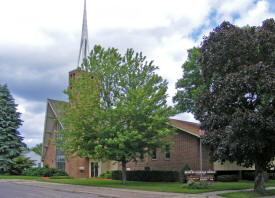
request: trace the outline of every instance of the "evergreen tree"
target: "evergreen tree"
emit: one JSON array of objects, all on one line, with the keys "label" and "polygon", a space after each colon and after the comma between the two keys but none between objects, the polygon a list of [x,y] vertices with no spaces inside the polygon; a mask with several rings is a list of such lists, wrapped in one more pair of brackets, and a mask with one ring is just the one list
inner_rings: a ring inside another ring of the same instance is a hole
[{"label": "evergreen tree", "polygon": [[23,138],[20,135],[18,129],[22,122],[20,118],[20,114],[21,113],[17,112],[16,105],[13,98],[10,93],[6,85],[0,85],[0,173],[8,173],[11,171],[13,163],[12,159],[20,155],[22,148],[26,145],[22,142]]}]

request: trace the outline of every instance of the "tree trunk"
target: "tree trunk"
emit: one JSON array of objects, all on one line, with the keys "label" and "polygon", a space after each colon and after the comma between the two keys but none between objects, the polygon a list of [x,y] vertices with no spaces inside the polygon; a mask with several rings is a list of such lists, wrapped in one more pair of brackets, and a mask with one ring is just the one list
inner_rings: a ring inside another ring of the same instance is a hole
[{"label": "tree trunk", "polygon": [[255,174],[254,187],[254,191],[261,194],[265,193],[264,178],[264,168],[260,163],[256,162],[255,165]]},{"label": "tree trunk", "polygon": [[122,162],[122,184],[126,184],[126,162],[124,159]]}]

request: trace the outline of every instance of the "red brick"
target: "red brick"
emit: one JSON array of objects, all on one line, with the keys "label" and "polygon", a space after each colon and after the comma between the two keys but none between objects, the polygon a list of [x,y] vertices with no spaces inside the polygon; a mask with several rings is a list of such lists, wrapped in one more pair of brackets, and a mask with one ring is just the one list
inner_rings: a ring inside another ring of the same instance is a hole
[{"label": "red brick", "polygon": [[[144,162],[138,159],[137,162],[138,163],[132,162],[127,163],[127,168],[130,168],[132,170],[143,170],[147,167],[150,167],[151,170],[171,170],[180,171],[184,164],[188,164],[192,170],[200,170],[200,145],[199,138],[185,132],[178,130],[176,135],[173,138],[172,149],[170,153],[170,160],[165,160],[165,153],[161,153],[158,149],[157,154],[157,160],[152,160],[150,156],[145,157]],[[203,146],[203,170],[213,169],[213,164],[210,162],[209,157],[207,150],[205,146]]]}]

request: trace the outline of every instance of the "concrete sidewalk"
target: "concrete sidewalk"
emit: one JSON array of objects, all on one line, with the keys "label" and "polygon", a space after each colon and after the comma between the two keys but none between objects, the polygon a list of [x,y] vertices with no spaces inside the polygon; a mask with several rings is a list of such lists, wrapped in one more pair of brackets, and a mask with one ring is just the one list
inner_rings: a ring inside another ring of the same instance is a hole
[{"label": "concrete sidewalk", "polygon": [[[108,198],[168,198],[166,197],[173,198],[206,198],[204,197],[213,198],[222,198],[216,194],[231,192],[237,192],[236,190],[220,191],[211,192],[198,194],[173,193],[161,192],[148,191],[134,190],[126,189],[110,188],[102,187],[84,186],[78,185],[62,184],[56,183],[42,182],[31,180],[9,179],[0,179],[0,182],[4,182],[30,186],[49,189],[59,191],[79,193],[85,193],[97,195]],[[242,190],[243,191],[248,191],[252,189]],[[267,189],[275,189],[274,187]]]}]

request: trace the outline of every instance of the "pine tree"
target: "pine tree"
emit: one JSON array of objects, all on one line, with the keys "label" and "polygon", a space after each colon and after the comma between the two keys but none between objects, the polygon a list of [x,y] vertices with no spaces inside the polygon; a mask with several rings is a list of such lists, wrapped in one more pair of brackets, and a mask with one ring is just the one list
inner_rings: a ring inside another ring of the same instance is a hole
[{"label": "pine tree", "polygon": [[11,171],[13,162],[12,159],[20,155],[22,148],[26,145],[22,142],[23,138],[20,135],[18,129],[22,122],[20,118],[20,113],[16,110],[17,105],[15,103],[13,98],[9,92],[7,85],[0,85],[0,173],[8,173]]}]

